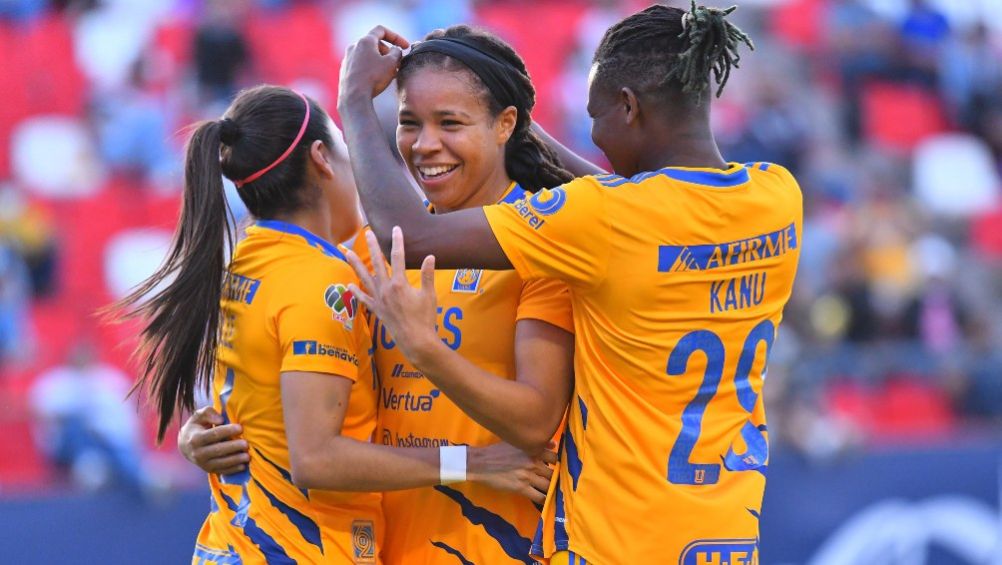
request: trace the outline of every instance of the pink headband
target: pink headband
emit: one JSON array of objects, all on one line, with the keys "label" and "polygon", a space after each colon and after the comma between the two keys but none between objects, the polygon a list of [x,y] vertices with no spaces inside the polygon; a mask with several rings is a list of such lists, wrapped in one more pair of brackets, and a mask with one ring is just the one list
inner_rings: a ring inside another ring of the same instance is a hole
[{"label": "pink headband", "polygon": [[307,128],[310,117],[310,104],[306,96],[301,93],[296,92],[303,100],[306,106],[306,110],[304,120],[298,133],[293,141],[286,151],[279,156],[276,160],[266,167],[239,181],[234,181],[235,187],[240,187],[259,178],[278,165],[289,156],[301,140]]}]

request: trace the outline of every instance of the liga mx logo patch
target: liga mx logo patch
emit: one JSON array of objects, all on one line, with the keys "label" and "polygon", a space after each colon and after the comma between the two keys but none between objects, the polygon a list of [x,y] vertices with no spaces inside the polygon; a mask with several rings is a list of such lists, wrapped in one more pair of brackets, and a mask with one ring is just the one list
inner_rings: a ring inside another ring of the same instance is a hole
[{"label": "liga mx logo patch", "polygon": [[352,523],[352,544],[354,560],[355,564],[360,565],[375,564],[375,560],[376,546],[373,522],[369,520],[357,520]]},{"label": "liga mx logo patch", "polygon": [[452,286],[452,292],[471,293],[477,293],[483,273],[483,269],[458,269],[455,274]]},{"label": "liga mx logo patch", "polygon": [[334,319],[342,323],[347,329],[351,330],[353,325],[354,316],[357,311],[357,300],[346,286],[341,284],[330,284],[324,292],[324,300],[326,304],[332,311]]}]

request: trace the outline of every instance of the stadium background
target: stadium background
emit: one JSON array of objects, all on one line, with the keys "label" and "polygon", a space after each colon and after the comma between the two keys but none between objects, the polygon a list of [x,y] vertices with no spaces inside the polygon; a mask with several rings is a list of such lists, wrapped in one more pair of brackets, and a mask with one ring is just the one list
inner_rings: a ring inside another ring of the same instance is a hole
[{"label": "stadium background", "polygon": [[[742,2],[734,18],[757,42],[713,110],[717,137],[728,160],[781,162],[799,177],[805,194],[805,234],[799,278],[771,363],[767,391],[773,450],[763,523],[763,564],[1001,563],[1002,356],[999,352],[1002,276],[1002,0],[759,0]],[[414,39],[435,28],[466,21],[486,26],[509,40],[525,58],[539,92],[535,118],[559,138],[596,159],[585,108],[585,82],[591,54],[607,25],[648,2],[403,0],[363,1],[254,0],[0,0],[0,554],[4,563],[180,563],[186,560],[206,506],[204,480],[175,454],[172,440],[155,450],[149,414],[119,401],[136,374],[127,357],[134,348],[136,325],[101,326],[93,313],[151,272],[163,255],[179,206],[181,127],[195,120],[219,115],[236,89],[261,82],[287,84],[308,92],[333,112],[340,56],[346,44],[380,22]],[[90,434],[68,452],[54,441],[57,432]]]}]

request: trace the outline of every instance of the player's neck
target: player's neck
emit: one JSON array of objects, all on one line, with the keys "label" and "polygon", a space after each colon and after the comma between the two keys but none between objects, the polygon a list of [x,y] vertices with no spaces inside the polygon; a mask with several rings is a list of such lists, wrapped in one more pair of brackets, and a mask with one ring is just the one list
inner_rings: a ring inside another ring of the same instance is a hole
[{"label": "player's neck", "polygon": [[498,203],[507,191],[512,182],[503,167],[493,174],[479,187],[475,190],[460,204],[452,207],[446,206],[435,205],[435,209],[436,213],[446,213],[458,210],[476,208],[487,206]]},{"label": "player's neck", "polygon": [[690,128],[675,131],[659,141],[648,146],[649,150],[640,156],[638,164],[641,171],[651,171],[666,167],[710,168],[725,169],[729,166],[721,154],[712,134],[708,129]]},{"label": "player's neck", "polygon": [[716,143],[710,125],[708,107],[685,112],[681,112],[671,119],[656,119],[644,134],[647,142],[644,146],[645,150],[640,153],[638,161],[639,171],[651,171],[666,167],[709,168],[725,169],[729,166],[722,156]]},{"label": "player's neck", "polygon": [[339,243],[332,230],[332,225],[329,208],[326,206],[319,206],[315,207],[306,207],[301,210],[279,215],[274,219],[293,224],[310,232],[332,243]]}]

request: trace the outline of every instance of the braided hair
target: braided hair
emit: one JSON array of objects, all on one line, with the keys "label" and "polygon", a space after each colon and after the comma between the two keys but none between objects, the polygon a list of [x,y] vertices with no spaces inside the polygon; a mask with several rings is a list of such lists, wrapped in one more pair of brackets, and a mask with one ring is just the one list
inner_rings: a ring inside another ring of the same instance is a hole
[{"label": "braided hair", "polygon": [[704,91],[709,89],[711,74],[717,85],[716,96],[720,96],[733,68],[738,68],[740,60],[739,47],[742,42],[754,51],[754,46],[749,36],[726,19],[738,6],[721,9],[697,6],[695,0],[691,0],[691,6],[688,11],[660,5],[654,5],[617,23],[606,32],[594,56],[593,65],[597,65],[595,81],[603,84],[631,86],[639,93],[662,97],[674,91],[691,96],[696,105],[701,105]]},{"label": "braided hair", "polygon": [[[502,78],[510,84],[517,95],[511,103],[517,111],[515,128],[505,147],[505,166],[507,174],[525,190],[535,192],[543,188],[556,187],[571,180],[574,176],[563,167],[556,153],[531,130],[531,112],[535,103],[535,90],[524,62],[511,46],[491,33],[464,25],[456,25],[443,30],[435,30],[424,39],[453,38],[475,43],[476,48],[505,63],[506,70]],[[453,72],[465,72],[470,75],[488,109],[491,116],[495,118],[510,104],[503,104],[496,93],[489,89],[480,78],[460,61],[443,53],[433,52],[422,52],[404,58],[397,76],[398,84],[405,84],[409,77],[422,68],[431,68]]]}]

